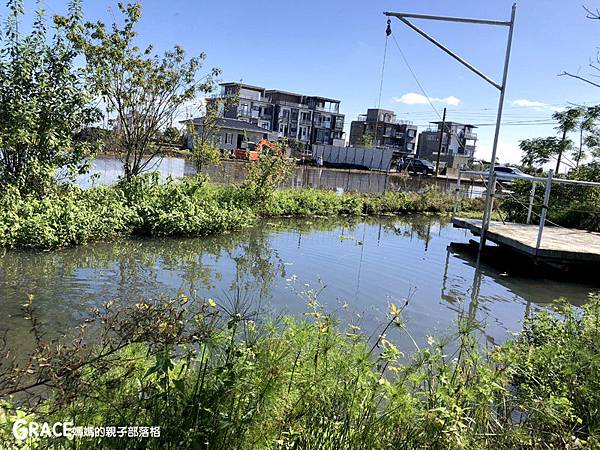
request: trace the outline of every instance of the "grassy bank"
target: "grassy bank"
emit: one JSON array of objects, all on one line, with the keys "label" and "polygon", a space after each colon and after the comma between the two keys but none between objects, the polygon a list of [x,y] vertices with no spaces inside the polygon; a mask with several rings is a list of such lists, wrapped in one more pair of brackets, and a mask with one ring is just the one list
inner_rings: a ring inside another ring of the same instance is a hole
[{"label": "grassy bank", "polygon": [[160,426],[160,438],[136,437],[84,438],[68,444],[63,440],[30,441],[31,449],[41,444],[56,448],[85,448],[336,449],[376,449],[595,448],[600,442],[600,301],[594,298],[582,313],[562,304],[556,313],[538,313],[512,342],[495,349],[479,349],[479,326],[465,317],[459,319],[456,335],[448,339],[430,339],[428,345],[407,358],[386,335],[410,328],[402,322],[402,307],[391,305],[387,328],[376,342],[367,339],[357,327],[339,328],[334,317],[325,313],[314,296],[310,298],[307,320],[286,318],[275,324],[260,325],[236,310],[226,312],[210,300],[199,304],[185,297],[155,302],[143,302],[117,309],[113,306],[97,312],[84,328],[94,329],[96,344],[91,347],[76,339],[61,346],[43,345],[29,365],[19,367],[19,379],[10,384],[5,367],[0,377],[3,399],[25,387],[34,399],[35,387],[43,385],[52,398],[29,408],[4,403],[0,416],[0,440],[19,445],[11,436],[11,425],[18,416],[37,421],[71,421],[80,426]]},{"label": "grassy bank", "polygon": [[[215,186],[202,177],[162,183],[154,176],[145,176],[128,183],[110,187],[102,186],[86,189],[70,186],[54,190],[42,198],[24,195],[11,187],[0,194],[0,247],[49,249],[82,244],[124,236],[200,236],[230,231],[254,224],[261,217],[321,217],[418,213],[446,213],[452,210],[453,199],[433,189],[418,193],[387,193],[380,195],[349,193],[339,195],[331,191],[307,189],[291,190],[275,190],[268,193],[243,186]],[[478,200],[462,200],[461,210],[476,211],[482,208]]]}]

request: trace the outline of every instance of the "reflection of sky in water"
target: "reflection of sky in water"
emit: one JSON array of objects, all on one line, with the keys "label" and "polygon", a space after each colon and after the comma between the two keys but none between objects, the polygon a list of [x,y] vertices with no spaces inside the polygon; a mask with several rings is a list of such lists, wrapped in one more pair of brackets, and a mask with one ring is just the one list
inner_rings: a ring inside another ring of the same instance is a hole
[{"label": "reflection of sky in water", "polygon": [[[358,320],[363,330],[371,332],[380,327],[391,302],[401,305],[405,297],[410,295],[410,302],[404,314],[408,328],[419,343],[425,342],[427,335],[452,331],[458,312],[472,313],[487,324],[486,332],[492,339],[501,340],[510,332],[519,330],[527,307],[549,302],[560,295],[568,296],[575,303],[582,303],[594,287],[542,279],[513,277],[485,265],[477,272],[470,257],[455,254],[447,249],[449,242],[468,242],[469,236],[466,232],[427,218],[414,217],[362,222],[278,222],[227,235],[196,239],[168,239],[134,240],[85,246],[48,253],[11,252],[0,258],[0,293],[4,313],[0,318],[0,329],[8,329],[13,341],[23,342],[30,324],[21,317],[20,306],[28,294],[33,294],[39,317],[49,331],[62,332],[72,328],[88,307],[116,298],[129,301],[181,292],[208,296],[226,304],[239,293],[239,297],[256,306],[259,301],[275,313],[288,313],[300,316],[306,312],[305,300],[297,293],[310,288],[317,289],[324,286],[319,299],[345,323]],[[473,291],[479,291],[478,302],[471,301]],[[408,346],[408,340],[403,338],[402,345]]]},{"label": "reflection of sky in water", "polygon": [[[88,173],[80,176],[76,179],[77,184],[84,188],[91,187],[95,185],[105,184],[110,185],[116,183],[123,173],[122,164],[120,160],[113,158],[100,157],[92,161],[90,169]],[[170,176],[174,178],[182,178],[184,175],[184,169],[186,165],[186,160],[179,158],[162,158],[148,164],[147,170],[158,171],[163,180]]]},{"label": "reflection of sky in water", "polygon": [[[380,172],[337,170],[307,166],[297,166],[290,179],[286,181],[285,186],[290,187],[309,187],[335,189],[375,193],[387,190],[396,191],[418,191],[433,183],[433,177],[402,177],[395,174],[387,177],[385,173]],[[118,159],[104,156],[92,161],[89,173],[78,177],[76,181],[81,186],[85,188],[101,184],[115,184],[122,175],[122,163]],[[192,175],[196,172],[192,160],[175,157],[167,157],[162,159],[158,159],[148,166],[148,170],[153,170],[159,172],[161,179],[165,180],[169,176],[176,179]],[[217,166],[210,166],[203,169],[210,177],[212,181],[219,183],[234,183],[239,182],[245,178],[245,164],[239,161],[223,161]],[[477,197],[483,192],[484,187],[471,185],[468,181],[463,181],[461,186],[466,195]],[[454,181],[439,180],[437,184],[441,190],[452,193],[455,187]]]}]

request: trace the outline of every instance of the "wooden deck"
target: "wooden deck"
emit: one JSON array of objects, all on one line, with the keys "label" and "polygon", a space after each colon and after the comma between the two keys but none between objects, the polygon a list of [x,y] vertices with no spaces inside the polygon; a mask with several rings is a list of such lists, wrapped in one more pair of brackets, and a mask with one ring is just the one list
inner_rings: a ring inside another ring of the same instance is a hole
[{"label": "wooden deck", "polygon": [[[504,245],[538,259],[559,264],[580,263],[600,263],[600,233],[549,226],[544,227],[540,249],[536,249],[538,230],[538,225],[530,225],[492,221],[489,227],[487,235],[488,240],[500,245]],[[452,218],[454,227],[467,229],[476,235],[481,235],[481,219]]]}]

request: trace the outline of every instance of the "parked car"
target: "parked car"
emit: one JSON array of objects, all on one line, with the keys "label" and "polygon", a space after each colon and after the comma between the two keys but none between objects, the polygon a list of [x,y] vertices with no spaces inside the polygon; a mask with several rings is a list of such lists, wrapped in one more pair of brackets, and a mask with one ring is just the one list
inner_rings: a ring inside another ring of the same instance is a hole
[{"label": "parked car", "polygon": [[[494,167],[494,171],[499,179],[503,179],[504,174],[510,175],[514,175],[520,177],[526,178],[530,178],[531,176],[523,172],[519,169],[517,167],[513,167],[504,165],[497,165]],[[489,167],[485,172],[485,177],[489,176]],[[504,179],[512,179],[515,177],[504,177]]]},{"label": "parked car", "polygon": [[408,159],[399,165],[398,169],[419,174],[426,174],[433,175],[435,172],[435,166],[429,161],[421,159]]}]

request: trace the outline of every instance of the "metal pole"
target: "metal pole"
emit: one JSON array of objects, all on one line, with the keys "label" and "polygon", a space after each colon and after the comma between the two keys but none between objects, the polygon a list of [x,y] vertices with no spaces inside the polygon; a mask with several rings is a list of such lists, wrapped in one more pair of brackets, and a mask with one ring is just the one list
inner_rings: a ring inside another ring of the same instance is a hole
[{"label": "metal pole", "polygon": [[531,189],[529,203],[528,212],[526,224],[530,224],[531,222],[532,214],[536,188],[536,181],[532,182],[532,187]]},{"label": "metal pole", "polygon": [[[486,244],[485,234],[489,228],[489,224],[491,220],[491,213],[493,209],[494,198],[495,196],[497,177],[497,175],[494,171],[489,178],[490,183],[492,187],[490,188],[488,185],[488,190],[486,198],[486,204],[482,221],[481,233],[479,247],[480,254]],[[486,211],[489,214],[485,214]]]},{"label": "metal pole", "polygon": [[438,148],[438,155],[437,153],[436,167],[435,176],[437,180],[437,178],[439,174],[439,167],[441,151],[442,151],[443,139],[445,135],[444,128],[445,130],[445,124],[446,118],[447,108],[444,108],[443,113],[443,115],[441,127],[440,138]]},{"label": "metal pole", "polygon": [[488,25],[509,26],[510,24],[509,22],[493,20],[467,18],[444,16],[426,15],[422,14],[404,13],[388,12],[384,12],[384,15],[389,16],[408,18],[425,19],[431,20],[448,21],[458,22],[465,23],[471,23]]},{"label": "metal pole", "polygon": [[485,246],[487,226],[493,205],[493,201],[492,197],[495,190],[495,180],[493,176],[495,168],[496,159],[499,136],[501,122],[507,83],[508,71],[509,66],[513,34],[516,11],[516,4],[513,4],[512,8],[507,45],[506,49],[505,60],[502,83],[500,93],[497,118],[491,158],[490,174],[486,196],[484,215],[482,223],[482,230],[479,249],[482,250]]},{"label": "metal pole", "polygon": [[461,57],[456,54],[448,48],[429,35],[419,28],[414,25],[403,17],[398,17],[399,20],[435,45],[449,55],[458,61],[470,70],[500,90],[502,89],[502,86],[486,75],[481,71]]},{"label": "metal pole", "polygon": [[539,249],[541,244],[543,231],[548,208],[551,189],[552,180],[554,172],[552,169],[550,169],[548,175],[545,188],[544,200],[540,217],[540,221],[538,229],[538,234],[536,246],[536,254]]},{"label": "metal pole", "polygon": [[456,189],[455,187],[454,204],[453,209],[452,218],[454,218],[458,210],[459,194],[460,190],[461,176],[461,170],[459,170],[457,180]]}]

